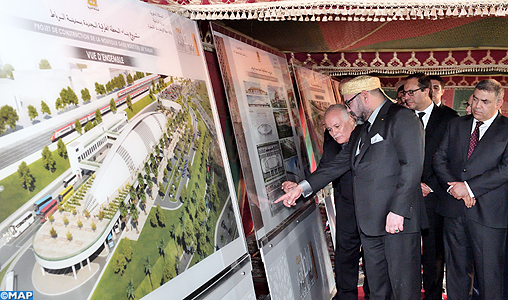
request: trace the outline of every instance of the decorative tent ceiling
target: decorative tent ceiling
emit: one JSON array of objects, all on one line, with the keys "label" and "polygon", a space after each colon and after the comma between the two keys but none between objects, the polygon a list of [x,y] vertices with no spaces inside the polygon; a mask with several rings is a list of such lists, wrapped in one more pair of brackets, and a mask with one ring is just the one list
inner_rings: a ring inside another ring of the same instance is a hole
[{"label": "decorative tent ceiling", "polygon": [[[426,1],[400,0],[351,0],[333,1],[319,0],[301,1],[243,0],[144,0],[173,12],[199,21],[202,25],[212,21],[218,22],[249,37],[287,53],[294,61],[331,75],[362,74],[374,72],[384,74],[405,74],[420,71],[437,74],[508,72],[508,40],[505,35],[508,30],[508,2],[497,0],[430,0]],[[206,32],[202,38],[207,39]]]}]

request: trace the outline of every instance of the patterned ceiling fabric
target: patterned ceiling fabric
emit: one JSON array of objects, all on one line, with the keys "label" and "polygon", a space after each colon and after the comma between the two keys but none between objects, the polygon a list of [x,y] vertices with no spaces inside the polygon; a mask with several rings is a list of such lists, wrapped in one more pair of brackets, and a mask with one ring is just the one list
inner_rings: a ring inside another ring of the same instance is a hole
[{"label": "patterned ceiling fabric", "polygon": [[[374,22],[320,22],[319,24],[321,31],[328,46],[332,52],[356,49],[377,43],[386,42],[386,49],[390,49],[391,45],[386,41],[391,41],[404,39],[423,36],[456,27],[479,20],[481,17],[473,17],[469,18],[451,18],[435,20],[393,21],[384,23]],[[498,18],[503,20],[506,24],[508,19],[504,18]],[[340,38],[337,37],[340,32]]]},{"label": "patterned ceiling fabric", "polygon": [[[411,32],[424,32],[428,25],[436,27],[439,31],[424,35],[406,38],[401,36],[399,39],[389,39],[392,34],[396,34],[397,31],[404,30],[404,28],[396,30],[397,25],[393,23],[389,31],[386,27],[383,28],[385,36],[379,37],[379,41],[374,40],[373,36],[367,38],[364,43],[358,43],[347,49],[358,51],[369,51],[383,49],[431,49],[484,48],[508,48],[508,40],[505,33],[508,32],[508,18],[490,17],[479,19],[472,18],[456,19],[450,19],[422,22],[431,24],[424,24],[420,27],[416,26],[411,26]],[[449,27],[440,25],[447,22]],[[420,21],[406,22],[416,24]],[[455,21],[457,27],[451,28]]]},{"label": "patterned ceiling fabric", "polygon": [[486,18],[472,17],[470,18],[452,18],[436,20],[423,20],[380,22],[268,22],[253,20],[222,20],[224,25],[280,50],[284,52],[304,52],[308,53],[319,52],[360,51],[414,49],[498,48],[508,48],[508,40],[505,33],[508,32],[508,17],[490,17]]}]

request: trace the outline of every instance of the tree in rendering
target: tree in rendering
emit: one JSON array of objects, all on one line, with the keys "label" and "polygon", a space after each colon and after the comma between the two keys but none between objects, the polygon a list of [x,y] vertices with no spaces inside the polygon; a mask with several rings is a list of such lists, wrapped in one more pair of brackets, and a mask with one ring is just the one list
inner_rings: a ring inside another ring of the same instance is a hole
[{"label": "tree in rendering", "polygon": [[48,69],[52,69],[52,68],[48,60],[46,59],[41,59],[40,63],[39,64],[39,69],[41,70]]},{"label": "tree in rendering", "polygon": [[166,246],[163,238],[161,238],[156,244],[159,254],[165,258],[166,252]]},{"label": "tree in rendering", "polygon": [[116,260],[115,262],[114,271],[116,273],[122,275],[124,274],[127,263],[127,262],[124,256],[120,255],[119,255]]},{"label": "tree in rendering", "polygon": [[65,107],[72,104],[74,105],[78,105],[79,101],[78,97],[77,96],[73,90],[68,86],[67,89],[63,88],[62,89],[59,94],[61,99],[64,106]]},{"label": "tree in rendering", "polygon": [[51,115],[51,111],[49,107],[45,102],[41,100],[41,113],[43,113],[47,115]]},{"label": "tree in rendering", "polygon": [[51,237],[54,238],[58,237],[57,236],[57,233],[55,229],[53,228],[55,227],[52,227],[49,232]]},{"label": "tree in rendering", "polygon": [[15,129],[16,123],[19,119],[19,117],[15,109],[8,105],[3,105],[0,109],[0,134],[4,133],[6,129],[6,126],[8,126],[12,129]]},{"label": "tree in rendering", "polygon": [[113,98],[110,101],[110,110],[114,113],[118,112],[117,111],[117,108],[116,103]]},{"label": "tree in rendering", "polygon": [[83,102],[87,102],[91,100],[91,96],[89,91],[85,86],[85,88],[81,90],[81,97],[83,101]]},{"label": "tree in rendering", "polygon": [[135,298],[135,287],[134,287],[132,279],[130,279],[127,285],[126,291],[127,295],[127,298],[130,300],[134,300]]},{"label": "tree in rendering", "polygon": [[13,76],[13,71],[15,70],[13,66],[9,64],[5,64],[1,70],[0,68],[0,78],[7,78],[14,79]]},{"label": "tree in rendering", "polygon": [[139,186],[141,189],[144,185],[144,179],[141,173],[139,171],[137,177],[137,178],[139,185]]},{"label": "tree in rendering", "polygon": [[131,85],[134,81],[134,80],[131,74],[129,73],[126,78],[127,82],[127,84]]},{"label": "tree in rendering", "polygon": [[166,223],[165,220],[166,222],[165,216],[161,207],[160,204],[157,204],[156,211],[156,216],[158,221],[158,225],[161,227],[165,227]]},{"label": "tree in rendering", "polygon": [[141,191],[138,197],[139,197],[142,209],[145,215],[147,215],[146,208],[146,193],[143,191]]},{"label": "tree in rendering", "polygon": [[137,222],[139,214],[136,206],[135,203],[131,203],[130,210],[130,211],[132,218],[132,223],[135,228],[136,228],[136,232],[139,233],[138,227],[137,226]]},{"label": "tree in rendering", "polygon": [[75,123],[74,124],[76,131],[80,134],[82,134],[82,126],[79,120],[80,119],[76,119]]},{"label": "tree in rendering", "polygon": [[96,82],[95,83],[95,90],[96,94],[100,95],[104,95],[106,94],[106,90],[104,86],[105,85],[100,84]]},{"label": "tree in rendering", "polygon": [[153,291],[153,285],[151,276],[152,272],[152,266],[149,257],[147,256],[145,260],[144,266],[144,270],[145,274],[149,276],[150,281]]},{"label": "tree in rendering", "polygon": [[66,234],[67,239],[70,241],[71,241],[73,237],[72,234],[72,232],[71,234],[69,230]]},{"label": "tree in rendering", "polygon": [[66,148],[65,144],[64,143],[60,137],[57,143],[57,151],[58,155],[65,159],[66,159],[68,154]]},{"label": "tree in rendering", "polygon": [[123,241],[122,246],[123,244],[122,251],[123,255],[125,258],[127,262],[129,262],[131,261],[133,252],[132,247],[130,243],[130,239],[128,238],[124,238]]},{"label": "tree in rendering", "polygon": [[125,222],[126,218],[128,214],[128,210],[126,205],[125,204],[123,200],[120,203],[119,207],[120,215],[122,222]]},{"label": "tree in rendering", "polygon": [[26,162],[23,161],[19,166],[17,171],[20,178],[22,187],[28,191],[29,193],[33,191],[35,188],[35,179],[31,173],[30,170],[27,165]]},{"label": "tree in rendering", "polygon": [[43,149],[41,154],[44,168],[48,170],[52,173],[56,170],[56,163],[54,159],[52,157],[52,152],[50,151],[48,146],[45,146]]},{"label": "tree in rendering", "polygon": [[28,111],[28,115],[29,115],[31,121],[33,121],[38,115],[37,109],[32,105],[28,105],[27,107]]},{"label": "tree in rendering", "polygon": [[60,97],[58,97],[55,102],[55,108],[59,111],[63,111],[65,109],[65,105]]},{"label": "tree in rendering", "polygon": [[85,133],[92,129],[94,127],[94,123],[91,121],[90,121],[86,123],[84,129]]},{"label": "tree in rendering", "polygon": [[97,122],[98,123],[102,123],[102,115],[99,109],[96,109],[95,114],[95,119]]},{"label": "tree in rendering", "polygon": [[133,110],[132,107],[132,100],[129,94],[128,96],[127,94],[126,103],[128,107],[131,111]]}]

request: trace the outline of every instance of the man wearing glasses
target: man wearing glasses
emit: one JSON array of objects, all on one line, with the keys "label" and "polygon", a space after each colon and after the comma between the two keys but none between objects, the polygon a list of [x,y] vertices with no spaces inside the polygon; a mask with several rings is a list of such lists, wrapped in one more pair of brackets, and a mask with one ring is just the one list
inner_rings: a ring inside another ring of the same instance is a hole
[{"label": "man wearing glasses", "polygon": [[436,212],[437,203],[441,201],[445,198],[449,198],[453,199],[440,184],[432,166],[433,156],[443,137],[449,121],[457,116],[456,111],[442,109],[433,103],[432,96],[433,92],[430,77],[422,73],[416,73],[407,77],[404,85],[404,89],[402,98],[420,119],[423,125],[425,133],[425,149],[424,166],[421,180],[421,184],[427,216],[429,221],[429,228],[422,231],[423,253],[422,252],[423,280],[423,285],[425,292],[425,300],[442,300],[444,268],[443,217]]},{"label": "man wearing glasses", "polygon": [[385,97],[378,78],[370,76],[359,76],[344,84],[340,90],[348,110],[357,120],[365,122],[353,131],[349,145],[331,161],[317,170],[285,195],[276,200],[289,207],[295,205],[296,200],[302,195],[306,196],[321,189],[328,183],[351,169],[353,176],[354,195],[356,216],[366,261],[366,267],[372,299],[419,300],[421,287],[420,264],[420,231],[425,212],[423,208],[420,181],[423,168],[424,146],[423,126],[412,111],[394,103]]}]

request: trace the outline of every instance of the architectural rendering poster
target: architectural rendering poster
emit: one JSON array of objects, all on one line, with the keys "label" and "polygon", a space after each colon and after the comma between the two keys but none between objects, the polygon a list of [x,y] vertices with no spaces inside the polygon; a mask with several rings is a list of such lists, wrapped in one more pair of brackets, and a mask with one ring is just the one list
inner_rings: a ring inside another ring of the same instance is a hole
[{"label": "architectural rendering poster", "polygon": [[301,98],[306,124],[310,134],[311,150],[307,144],[309,158],[311,165],[311,172],[316,169],[320,159],[323,148],[325,124],[324,123],[324,113],[329,106],[337,103],[332,86],[331,77],[306,68],[293,65],[296,81]]},{"label": "architectural rendering poster", "polygon": [[[338,93],[338,82],[333,80],[328,76],[304,67],[297,66],[293,64],[294,73],[296,78],[297,86],[301,97],[300,108],[304,115],[301,119],[302,123],[306,125],[305,138],[307,152],[310,163],[310,171],[314,171],[319,163],[323,149],[325,125],[324,122],[324,113],[329,106],[337,103],[334,91]],[[332,239],[335,245],[335,220],[336,216],[333,196],[332,185],[330,184],[317,194],[319,201],[324,201],[330,226]]]},{"label": "architectural rendering poster", "polygon": [[272,202],[283,194],[281,183],[287,180],[298,181],[304,178],[304,168],[301,156],[305,155],[299,125],[298,111],[285,57],[282,53],[260,45],[244,37],[235,38],[233,32],[212,23],[215,45],[226,91],[241,163],[251,208],[256,234],[258,240],[277,226],[295,210]]},{"label": "architectural rendering poster", "polygon": [[334,276],[327,245],[322,228],[319,210],[312,203],[298,219],[299,222],[293,222],[294,228],[286,228],[273,240],[267,245],[261,248],[261,252],[265,267],[272,300],[297,300],[328,299],[335,285]]},{"label": "architectural rendering poster", "polygon": [[160,287],[171,292],[174,298],[182,299],[247,252],[239,219],[238,208],[205,62],[195,23],[143,2],[130,0],[76,1],[40,1],[4,2],[0,11],[0,184],[1,222],[0,258],[2,282],[1,290],[33,291],[34,299],[140,299]]}]

